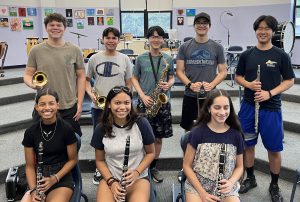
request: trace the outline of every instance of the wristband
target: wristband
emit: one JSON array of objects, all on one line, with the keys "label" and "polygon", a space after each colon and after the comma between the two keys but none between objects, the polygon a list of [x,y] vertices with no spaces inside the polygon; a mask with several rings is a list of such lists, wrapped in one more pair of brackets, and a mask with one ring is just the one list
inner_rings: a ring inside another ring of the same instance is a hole
[{"label": "wristband", "polygon": [[36,187],[34,188],[30,190],[29,189],[29,193],[31,196],[32,192],[34,192],[36,189]]},{"label": "wristband", "polygon": [[110,181],[108,184],[109,188],[114,182],[116,182],[120,181],[115,178],[114,178],[111,180]]},{"label": "wristband", "polygon": [[112,177],[108,178],[106,182],[107,182],[107,184],[108,186],[111,180],[115,180],[114,179],[113,175]]},{"label": "wristband", "polygon": [[141,174],[136,168],[135,170],[138,174],[139,176]]},{"label": "wristband", "polygon": [[55,174],[50,176],[54,176],[56,178],[57,182],[57,184],[60,180],[58,176],[56,175],[58,174]]},{"label": "wristband", "polygon": [[187,86],[185,87],[189,89],[191,86],[192,82],[190,82],[186,85]]},{"label": "wristband", "polygon": [[268,91],[269,95],[269,98],[272,98],[272,95],[270,90]]}]

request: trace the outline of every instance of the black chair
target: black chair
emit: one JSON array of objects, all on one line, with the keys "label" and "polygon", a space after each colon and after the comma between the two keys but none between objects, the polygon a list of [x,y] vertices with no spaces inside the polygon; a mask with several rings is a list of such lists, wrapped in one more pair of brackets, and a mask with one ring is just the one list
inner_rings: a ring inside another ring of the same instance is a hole
[{"label": "black chair", "polygon": [[128,54],[134,54],[134,51],[131,49],[123,49],[119,50],[119,52],[127,55]]},{"label": "black chair", "polygon": [[194,38],[192,37],[185,37],[183,41],[185,42],[190,40]]},{"label": "black chair", "polygon": [[230,46],[227,51],[226,54],[226,59],[228,67],[228,69],[227,69],[230,75],[231,81],[231,83],[230,84],[226,84],[228,85],[232,87],[233,87],[234,83],[234,78],[235,70],[237,66],[240,54],[242,53],[243,49],[241,46]]},{"label": "black chair", "polygon": [[[75,167],[72,170],[72,175],[75,186],[74,189],[70,202],[79,202],[81,201],[81,197],[83,198],[85,202],[88,202],[88,197],[83,193],[82,192],[82,181],[81,172],[79,167],[79,163],[77,163]],[[81,145],[81,139],[79,135],[77,134],[76,133],[77,143],[77,151],[79,152]]]},{"label": "black chair", "polygon": [[296,178],[294,182],[292,191],[290,201],[291,202],[295,201],[294,200],[295,193],[297,185],[300,183],[300,169],[299,167],[296,171]]}]

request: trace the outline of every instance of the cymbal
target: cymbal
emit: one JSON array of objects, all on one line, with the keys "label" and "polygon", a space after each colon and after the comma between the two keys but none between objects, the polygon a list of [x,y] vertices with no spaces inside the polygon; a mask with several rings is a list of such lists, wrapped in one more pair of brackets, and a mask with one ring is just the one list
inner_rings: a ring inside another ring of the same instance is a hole
[{"label": "cymbal", "polygon": [[70,33],[74,34],[79,36],[88,37],[88,36],[78,33],[69,31],[71,32]]}]

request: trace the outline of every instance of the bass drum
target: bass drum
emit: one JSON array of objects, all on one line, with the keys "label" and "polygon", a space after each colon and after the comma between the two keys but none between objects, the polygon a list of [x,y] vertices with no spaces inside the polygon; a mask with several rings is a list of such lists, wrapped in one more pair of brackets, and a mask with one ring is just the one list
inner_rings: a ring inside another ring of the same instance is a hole
[{"label": "bass drum", "polygon": [[279,23],[274,35],[272,38],[272,44],[282,49],[287,53],[290,53],[292,50],[294,46],[295,38],[295,31],[294,24],[291,22],[283,22]]}]

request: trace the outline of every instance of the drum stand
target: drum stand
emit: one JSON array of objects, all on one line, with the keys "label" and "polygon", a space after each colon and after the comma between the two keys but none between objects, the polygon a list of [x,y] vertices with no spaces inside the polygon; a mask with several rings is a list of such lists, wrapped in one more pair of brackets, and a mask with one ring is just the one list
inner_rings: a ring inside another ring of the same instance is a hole
[{"label": "drum stand", "polygon": [[80,37],[83,37],[81,36],[86,37],[88,36],[78,33],[74,32],[73,32],[69,32],[76,35],[77,35],[78,45],[80,48]]},{"label": "drum stand", "polygon": [[0,42],[0,59],[2,60],[0,70],[0,77],[4,77],[5,76],[3,66],[4,68],[4,64],[7,53],[8,48],[8,44],[5,42]]}]

